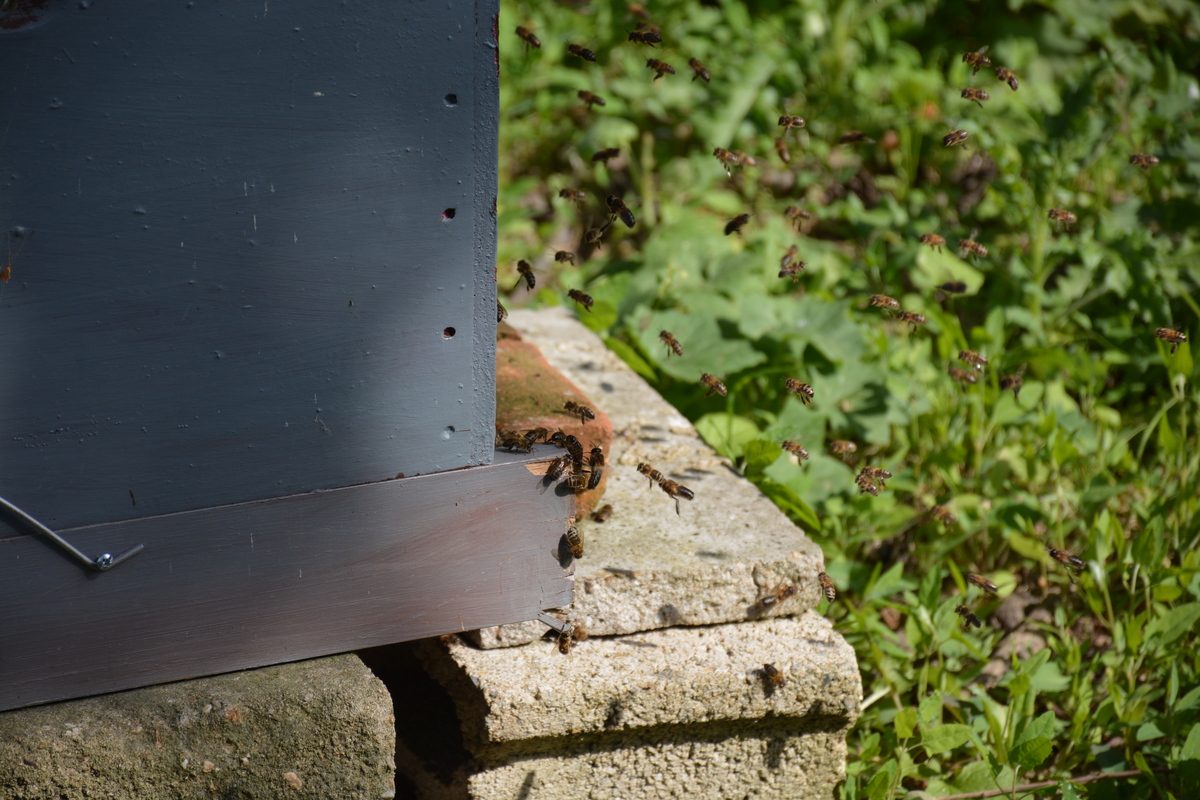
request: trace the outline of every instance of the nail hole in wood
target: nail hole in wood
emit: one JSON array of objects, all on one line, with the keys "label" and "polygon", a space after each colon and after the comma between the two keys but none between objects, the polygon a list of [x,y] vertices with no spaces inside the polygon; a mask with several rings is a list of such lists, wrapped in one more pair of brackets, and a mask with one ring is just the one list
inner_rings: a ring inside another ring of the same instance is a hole
[{"label": "nail hole in wood", "polygon": [[448,208],[443,211],[442,216],[443,220],[448,220],[453,219],[456,215],[456,208]]},{"label": "nail hole in wood", "polygon": [[454,337],[456,333],[455,327],[446,327],[443,332],[444,338],[448,339]]},{"label": "nail hole in wood", "polygon": [[453,107],[457,105],[457,97],[455,93],[451,93],[446,95],[444,99],[447,106],[449,107]]}]

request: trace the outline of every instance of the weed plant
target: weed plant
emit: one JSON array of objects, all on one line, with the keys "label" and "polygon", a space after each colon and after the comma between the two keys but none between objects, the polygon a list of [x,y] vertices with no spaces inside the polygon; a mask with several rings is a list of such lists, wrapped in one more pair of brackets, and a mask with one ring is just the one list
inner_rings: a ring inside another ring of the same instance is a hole
[{"label": "weed plant", "polygon": [[[1200,613],[1200,399],[1191,342],[1172,349],[1153,335],[1159,326],[1197,333],[1200,223],[1200,6],[1186,2],[858,0],[756,3],[667,0],[646,4],[664,42],[656,48],[626,40],[639,21],[625,3],[505,3],[501,13],[501,166],[499,272],[506,304],[566,302],[567,289],[584,289],[596,302],[579,316],[821,545],[840,597],[823,609],[858,653],[866,695],[840,796],[880,800],[916,790],[934,796],[1002,791],[1007,796],[1200,798],[1200,686],[1196,631]],[[597,248],[582,242],[583,232],[606,222],[605,195],[621,196],[638,219],[634,229],[612,224]],[[859,492],[853,476],[863,464],[887,468],[894,476],[878,498]],[[958,384],[947,373],[963,349],[989,359],[974,384]],[[961,54],[985,48],[992,62],[1016,74],[1015,92],[988,67],[973,75]],[[879,292],[928,322],[909,327],[866,301]],[[779,278],[780,257],[794,244],[805,267],[795,282]],[[516,260],[529,259],[540,278],[536,295],[517,287]],[[716,146],[751,154],[757,163],[725,169],[712,154]],[[783,388],[787,376],[812,384],[817,402],[810,409]],[[1086,564],[1078,575],[1051,558],[1046,547],[1076,552]],[[729,396],[706,396],[697,379],[706,371],[724,379]],[[969,586],[965,572],[981,573],[1001,587],[995,599]],[[803,464],[779,447],[785,438],[800,442],[813,456]],[[826,451],[831,439],[857,443],[849,462]],[[954,608],[965,602],[985,623],[966,630]],[[955,246],[968,236],[986,247],[987,257],[966,256]],[[655,81],[648,57],[671,63],[677,72]],[[968,132],[964,147],[945,147],[942,137],[955,128]],[[668,357],[661,330],[673,332],[685,355]],[[568,41],[595,51],[595,64],[566,53]],[[803,116],[806,126],[786,131],[776,123],[782,114]],[[727,220],[752,213],[740,234],[724,235]],[[542,42],[533,50],[512,33],[521,24]],[[691,57],[703,61],[712,81],[692,80]],[[799,229],[782,212],[789,205],[810,213]],[[965,87],[987,91],[982,107],[960,95]],[[941,252],[919,242],[927,232],[947,239]],[[582,204],[558,197],[564,187],[588,193]],[[1157,167],[1129,163],[1135,152],[1158,157]],[[1074,213],[1071,225],[1049,219],[1052,207]],[[590,156],[612,146],[621,153],[603,165]],[[950,525],[930,516],[935,504],[955,515]],[[1009,375],[1022,375],[1019,393],[1000,387]],[[599,94],[605,105],[585,105],[578,90]],[[553,260],[558,250],[577,253],[576,265]],[[862,131],[863,142],[838,143],[850,131]],[[935,287],[965,283],[961,295]]]}]

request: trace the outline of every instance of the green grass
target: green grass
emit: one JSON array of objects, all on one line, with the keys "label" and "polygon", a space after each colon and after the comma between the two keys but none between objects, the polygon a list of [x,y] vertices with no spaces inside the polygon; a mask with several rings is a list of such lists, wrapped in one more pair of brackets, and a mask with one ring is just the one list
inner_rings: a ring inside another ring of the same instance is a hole
[{"label": "green grass", "polygon": [[[1172,355],[1152,331],[1167,325],[1194,335],[1200,315],[1200,124],[1200,6],[1182,2],[897,2],[705,3],[684,0],[649,4],[665,43],[655,50],[625,41],[635,22],[622,3],[501,5],[501,171],[499,269],[503,291],[517,283],[516,260],[529,259],[539,273],[539,292],[510,292],[506,304],[566,302],[566,290],[580,287],[597,301],[585,320],[820,544],[842,595],[825,611],[858,653],[868,702],[853,734],[844,797],[878,800],[922,788],[933,796],[991,789],[1026,797],[1200,797],[1200,656],[1194,647],[1200,611],[1200,398],[1190,342]],[[624,197],[639,224],[611,226],[599,251],[582,245],[582,232],[607,220],[603,196]],[[965,390],[946,374],[963,348],[984,354],[991,363]],[[870,294],[885,293],[929,321],[915,331],[866,304]],[[988,45],[987,55],[1018,75],[1015,93],[986,68],[973,77],[961,54]],[[860,494],[852,477],[864,463],[888,468],[894,476],[878,498]],[[1019,784],[1130,770],[1140,777],[1013,792]],[[807,126],[786,134],[792,162],[783,165],[774,147],[781,113],[803,115]],[[777,278],[779,258],[794,243],[807,267],[797,283]],[[744,150],[759,162],[725,173],[712,148]],[[1079,553],[1087,567],[1075,577],[1043,551],[1048,546]],[[814,409],[784,393],[786,376],[815,387]],[[964,572],[981,573],[1001,586],[998,600],[967,587]],[[730,396],[704,398],[700,373],[722,376]],[[989,256],[961,259],[954,246],[973,232]],[[778,447],[783,439],[797,439],[813,456],[802,466]],[[857,443],[851,466],[826,451],[835,438]],[[782,214],[796,204],[814,215],[801,235]],[[986,623],[965,630],[953,608],[965,601]],[[520,23],[539,35],[543,48],[528,52],[512,30]],[[968,149],[943,147],[942,136],[955,127],[969,131]],[[950,508],[959,521],[948,527],[926,517],[934,503]],[[1047,217],[1050,208],[1068,208],[1079,220],[1065,230]],[[678,73],[653,81],[648,56],[670,62]],[[675,333],[686,353],[668,360],[661,329]],[[1020,398],[1000,389],[1000,378],[1023,370]],[[594,65],[565,54],[566,41],[595,50]],[[965,295],[942,298],[934,287],[950,280],[967,283]],[[1158,155],[1162,164],[1147,170],[1128,163],[1136,151]],[[753,213],[741,236],[724,236],[727,219]],[[958,95],[971,85],[991,95],[982,109]],[[607,167],[591,163],[590,155],[609,146],[622,151]],[[705,62],[713,82],[691,81],[691,57]],[[589,193],[583,208],[557,196],[562,187]],[[944,253],[918,243],[927,231],[946,237]],[[607,103],[588,111],[575,94],[584,88]],[[578,267],[553,262],[556,249],[578,252]],[[837,144],[851,130],[863,131],[873,143]]]}]

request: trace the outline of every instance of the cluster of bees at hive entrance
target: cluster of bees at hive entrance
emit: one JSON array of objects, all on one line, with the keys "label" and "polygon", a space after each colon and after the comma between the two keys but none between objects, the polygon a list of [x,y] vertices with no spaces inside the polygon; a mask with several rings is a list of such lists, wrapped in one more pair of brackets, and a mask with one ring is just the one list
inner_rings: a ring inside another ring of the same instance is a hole
[{"label": "cluster of bees at hive entrance", "polygon": [[[604,247],[606,237],[618,221],[632,232],[637,224],[638,198],[625,195],[616,186],[596,198],[574,185],[559,188],[558,198],[578,210],[580,222],[575,250],[554,250],[554,262],[577,265]],[[644,49],[647,82],[686,80],[710,85],[723,79],[722,74],[691,53],[675,49],[669,34],[653,24],[646,6],[630,3],[627,17],[633,25],[623,46]],[[781,113],[772,149],[751,154],[731,147],[728,142],[710,143],[714,166],[733,182],[747,169],[777,159],[786,169],[793,161],[798,132],[806,130],[807,122],[800,114]],[[1010,67],[993,63],[985,48],[962,53],[962,62],[971,68],[970,85],[960,89],[966,112],[987,114],[993,97],[986,88],[973,85],[981,72],[994,75],[1000,91],[1015,92],[1021,87],[1019,78]],[[789,203],[776,211],[750,210],[714,222],[727,237],[737,238],[775,212],[802,236],[817,222],[815,212]],[[881,313],[916,336],[930,321],[922,311],[905,308],[881,286],[862,303],[866,313]],[[992,362],[987,355],[963,347],[946,375],[966,392],[979,383]],[[893,474],[884,466],[860,462],[853,480],[859,494],[880,497]],[[681,513],[680,499],[697,500],[697,494],[644,461],[636,469],[675,502],[676,513]],[[948,506],[952,497],[927,507],[914,495],[917,513],[905,531],[919,524],[939,524],[951,531],[959,520]],[[815,407],[823,394],[817,376],[784,376],[781,386],[805,407]],[[778,278],[794,284],[807,274],[803,243],[791,244],[778,260]],[[976,239],[978,229],[957,238],[958,255],[977,264],[995,256],[986,244]],[[784,584],[767,591],[756,604],[754,616],[766,616],[799,591],[795,584]],[[605,147],[580,156],[613,178],[610,162],[627,162],[632,155],[617,147]],[[590,64],[600,64],[600,58],[586,42],[565,42],[566,60],[583,67],[579,74],[586,79]],[[1027,364],[1002,372],[996,384],[1019,404]],[[583,116],[608,107],[609,100],[589,85],[576,88]],[[730,396],[722,376],[699,371],[695,379],[702,396]],[[941,141],[944,148],[976,149],[971,132],[951,124]],[[587,468],[569,446],[567,455],[556,461],[575,483],[583,486]],[[1046,215],[1059,233],[1068,234],[1079,218],[1069,209],[1049,208]],[[948,280],[935,287],[937,301],[944,303],[972,290],[964,280]],[[658,332],[667,358],[682,357],[689,343],[668,330]],[[853,464],[859,447],[851,440],[833,440],[826,446],[831,455]],[[1152,335],[1170,346],[1171,356],[1188,339],[1185,331],[1161,326]],[[1046,546],[1048,557],[1069,570],[1082,570],[1084,562],[1067,550]],[[579,287],[562,287],[579,312],[592,313],[595,300]],[[870,146],[877,142],[863,131],[840,132],[835,141],[841,146]],[[802,466],[810,457],[805,444],[794,438],[782,440],[780,447]],[[532,25],[517,26],[515,35],[529,53],[543,46]],[[916,237],[915,243],[941,253],[948,242],[942,232],[928,231]],[[531,292],[537,283],[528,261],[520,260],[514,293],[524,285]],[[967,584],[993,596],[999,590],[989,579],[967,572]],[[1140,152],[1129,156],[1129,165],[1146,170],[1159,165],[1158,157]],[[963,603],[955,609],[967,628],[983,626],[982,620]],[[832,603],[838,594],[831,578],[823,572],[819,575],[820,591]],[[761,673],[770,686],[782,687],[783,676],[768,663]],[[560,650],[570,652],[571,635],[558,632]],[[592,518],[601,522],[614,512],[610,504]],[[573,539],[582,553],[582,542],[573,526]],[[632,181],[619,181],[622,187],[632,186]]]}]

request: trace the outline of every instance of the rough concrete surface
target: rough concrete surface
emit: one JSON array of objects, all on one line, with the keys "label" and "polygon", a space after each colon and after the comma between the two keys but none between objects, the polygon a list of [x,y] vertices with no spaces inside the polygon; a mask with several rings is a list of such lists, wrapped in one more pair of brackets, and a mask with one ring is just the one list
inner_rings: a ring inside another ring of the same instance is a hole
[{"label": "rough concrete surface", "polygon": [[[572,614],[594,635],[618,635],[678,625],[708,625],[753,618],[753,605],[765,592],[791,582],[800,589],[778,612],[792,615],[816,606],[822,597],[815,577],[824,564],[821,552],[775,505],[704,443],[692,425],[564,309],[514,310],[508,319],[526,341],[537,346],[550,364],[577,385],[611,420],[614,433],[607,472],[607,488],[600,502],[613,504],[615,512],[605,524],[580,518],[579,527],[585,541],[585,556],[576,563],[577,592]],[[484,648],[509,646],[532,641],[547,629],[536,622],[472,632],[472,641]],[[695,501],[682,501],[677,515],[674,501],[635,469],[641,460],[695,491]]]},{"label": "rough concrete surface", "polygon": [[355,655],[341,655],[0,713],[0,796],[7,800],[73,800],[77,798],[118,798],[122,800],[165,800],[218,797],[227,800],[286,798],[376,799],[393,796],[395,730],[389,694]]}]

